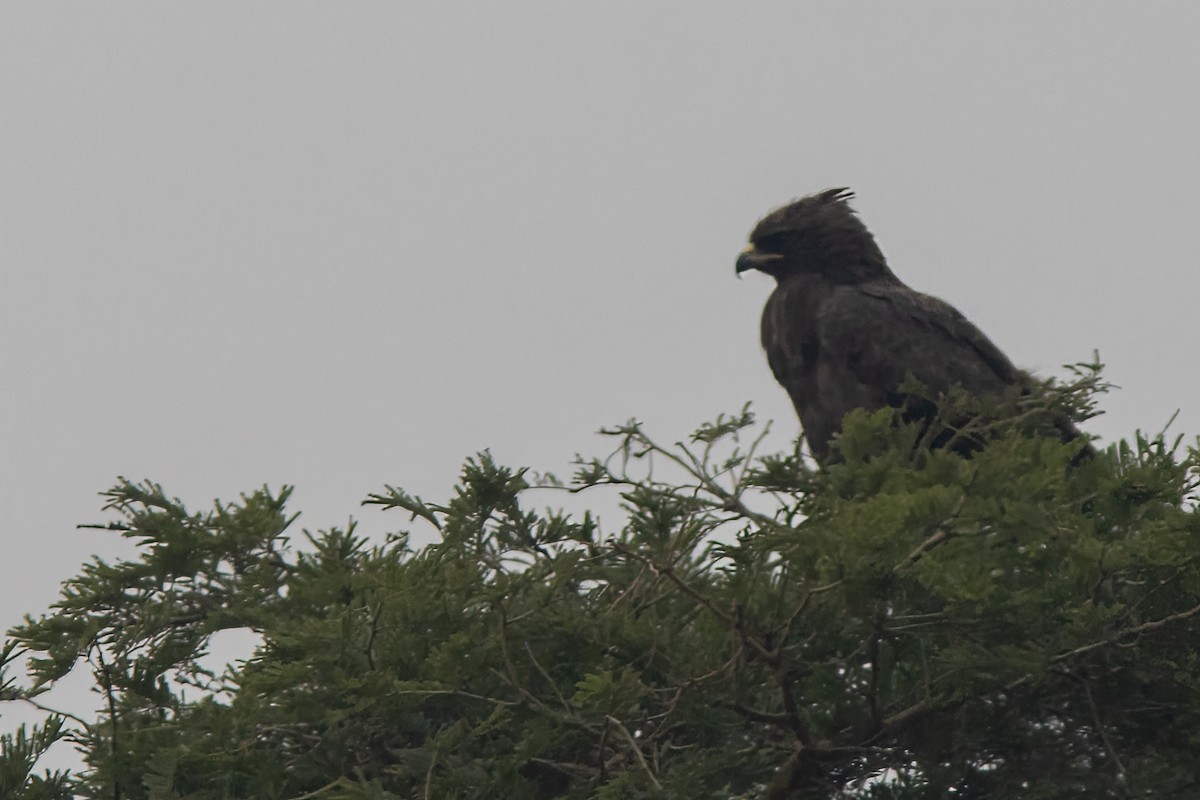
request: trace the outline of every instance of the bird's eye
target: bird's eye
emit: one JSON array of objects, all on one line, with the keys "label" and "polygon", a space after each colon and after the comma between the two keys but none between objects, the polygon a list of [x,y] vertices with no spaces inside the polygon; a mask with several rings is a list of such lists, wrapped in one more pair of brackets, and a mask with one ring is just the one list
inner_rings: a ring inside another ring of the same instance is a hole
[{"label": "bird's eye", "polygon": [[784,234],[767,234],[753,239],[754,248],[761,252],[772,253],[783,253],[786,244]]}]

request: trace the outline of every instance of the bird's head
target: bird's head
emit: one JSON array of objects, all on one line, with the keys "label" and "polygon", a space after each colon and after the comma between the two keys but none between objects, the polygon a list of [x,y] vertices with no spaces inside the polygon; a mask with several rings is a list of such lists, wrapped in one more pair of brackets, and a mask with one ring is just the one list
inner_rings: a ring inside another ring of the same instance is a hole
[{"label": "bird's head", "polygon": [[820,274],[835,283],[856,283],[892,275],[881,252],[870,233],[848,203],[854,193],[846,188],[835,188],[801,198],[773,211],[759,221],[750,235],[750,244],[739,256],[736,263],[737,274],[754,268],[781,280],[796,274]]}]

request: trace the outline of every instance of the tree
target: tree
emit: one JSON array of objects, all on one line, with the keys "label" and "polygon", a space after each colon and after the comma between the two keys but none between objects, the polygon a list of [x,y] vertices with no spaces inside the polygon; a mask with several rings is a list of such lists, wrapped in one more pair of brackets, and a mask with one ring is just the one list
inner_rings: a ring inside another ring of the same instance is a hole
[{"label": "tree", "polygon": [[[264,488],[197,514],[155,484],[121,481],[105,495],[118,520],[104,526],[141,544],[137,560],[87,563],[50,612],[14,628],[0,658],[3,699],[31,702],[74,669],[89,669],[104,702],[92,719],[51,717],[32,734],[21,730],[0,743],[0,795],[17,798],[323,798],[944,798],[1191,797],[1200,785],[1200,587],[1197,449],[1141,434],[1077,464],[1075,446],[1029,429],[1028,416],[1063,411],[1085,418],[1102,386],[1094,367],[1070,384],[1040,389],[1004,412],[960,396],[946,402],[944,420],[975,420],[985,447],[968,458],[920,440],[929,427],[904,423],[892,409],[848,416],[835,462],[819,470],[800,451],[759,457],[763,431],[747,410],[700,427],[686,444],[660,445],[636,421],[604,431],[616,445],[606,459],[581,459],[571,484],[499,465],[485,452],[467,461],[451,499],[435,504],[390,486],[366,500],[438,530],[438,543],[415,550],[404,532],[372,544],[350,527],[291,537],[288,493]],[[592,515],[530,510],[548,491],[595,492],[619,491],[627,516],[619,530],[604,532]],[[198,662],[214,632],[250,628],[263,638],[253,657],[216,675]],[[86,755],[86,771],[29,777],[48,744],[66,736]],[[11,675],[21,656],[31,657],[28,686]]]}]

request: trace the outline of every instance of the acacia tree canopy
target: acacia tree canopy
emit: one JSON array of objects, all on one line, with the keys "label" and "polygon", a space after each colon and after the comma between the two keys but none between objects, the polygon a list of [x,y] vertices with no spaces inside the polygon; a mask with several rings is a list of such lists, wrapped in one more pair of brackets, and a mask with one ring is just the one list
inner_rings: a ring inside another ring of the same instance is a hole
[{"label": "acacia tree canopy", "polygon": [[[942,422],[968,420],[986,446],[968,458],[921,441],[928,427],[904,424],[890,411],[851,413],[831,462],[819,470],[799,451],[763,456],[756,451],[764,431],[746,410],[701,426],[685,444],[661,445],[636,421],[606,430],[615,447],[607,458],[581,459],[570,483],[497,464],[486,452],[468,460],[450,499],[435,503],[390,486],[366,500],[438,532],[438,542],[415,550],[403,532],[374,543],[349,528],[294,535],[287,489],[257,491],[197,513],[153,483],[121,481],[104,495],[116,520],[102,527],[139,543],[137,559],[86,563],[49,612],[12,629],[0,655],[0,701],[31,702],[73,670],[89,670],[103,703],[90,718],[50,715],[44,724],[0,737],[0,797],[21,799],[110,798],[378,800],[384,798],[1100,798],[1192,796],[1200,785],[1200,518],[1196,514],[1198,450],[1142,434],[1088,458],[1029,421],[1065,412],[1086,418],[1101,387],[1095,366],[1068,385],[1042,388],[1005,410],[951,397]],[[595,492],[618,491],[627,516],[608,531],[591,515],[538,510],[554,492]],[[252,629],[262,640],[251,659],[215,674],[200,663],[212,635],[230,629]],[[63,737],[79,746],[88,766],[78,773],[36,771],[43,752]]]}]

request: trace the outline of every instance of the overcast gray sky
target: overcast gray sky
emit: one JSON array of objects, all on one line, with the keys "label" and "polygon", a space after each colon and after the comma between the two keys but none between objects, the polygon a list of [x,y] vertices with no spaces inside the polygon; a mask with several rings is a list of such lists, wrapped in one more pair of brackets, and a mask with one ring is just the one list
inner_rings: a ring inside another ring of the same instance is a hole
[{"label": "overcast gray sky", "polygon": [[733,262],[756,218],[786,200],[834,185],[854,188],[857,207],[901,278],[958,306],[1019,364],[1048,375],[1098,349],[1118,390],[1089,429],[1110,440],[1160,426],[1179,408],[1178,431],[1200,433],[1200,380],[1193,359],[1200,262],[1200,3],[910,3],[714,3],[633,1],[588,3],[2,3],[0,10],[0,565],[0,626],[43,610],[88,555],[127,553],[119,539],[74,525],[104,520],[97,495],[119,475],[154,479],[198,508],[262,485],[295,484],[301,526],[321,529],[357,516],[370,534],[405,527],[403,517],[358,508],[364,495],[392,482],[440,500],[449,492],[463,457],[487,447],[504,463],[563,471],[574,452],[601,453],[596,428],[637,416],[667,440],[748,400],[776,425],[778,447],[799,431],[785,393],[772,380],[757,342],[758,315],[772,282],[762,274],[735,280]]}]

